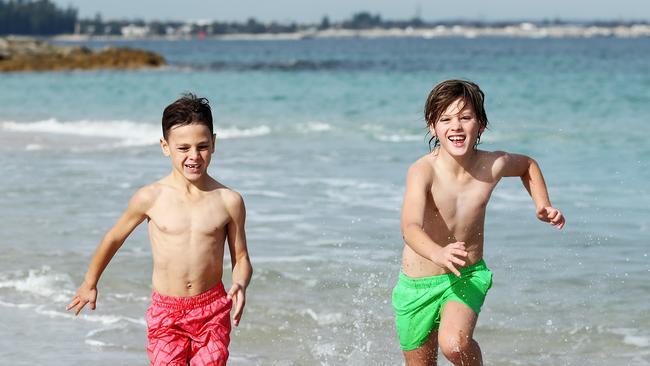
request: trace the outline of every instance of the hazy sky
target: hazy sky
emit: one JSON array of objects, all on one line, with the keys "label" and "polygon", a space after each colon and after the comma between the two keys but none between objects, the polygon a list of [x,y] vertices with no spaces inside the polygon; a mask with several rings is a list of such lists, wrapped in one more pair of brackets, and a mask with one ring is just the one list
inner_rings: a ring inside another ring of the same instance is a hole
[{"label": "hazy sky", "polygon": [[365,11],[381,15],[383,19],[410,19],[419,12],[422,19],[429,20],[468,19],[487,20],[551,19],[558,18],[569,20],[605,19],[610,20],[650,20],[650,0],[534,0],[443,0],[427,1],[419,0],[325,0],[317,1],[295,0],[175,0],[52,0],[63,7],[70,5],[77,8],[81,17],[91,17],[100,12],[104,18],[139,18],[147,20],[232,20],[241,21],[252,17],[264,21],[277,21],[318,22],[325,14],[333,21],[347,19],[356,12]]}]

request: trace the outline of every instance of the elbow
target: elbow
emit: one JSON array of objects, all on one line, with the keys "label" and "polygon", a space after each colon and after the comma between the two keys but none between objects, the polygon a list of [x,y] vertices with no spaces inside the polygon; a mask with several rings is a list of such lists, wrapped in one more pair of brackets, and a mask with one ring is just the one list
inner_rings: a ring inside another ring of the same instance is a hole
[{"label": "elbow", "polygon": [[406,223],[408,224],[403,224],[401,228],[403,241],[406,243],[409,243],[411,238],[413,234],[413,230],[422,230],[422,225],[417,224],[413,223]]},{"label": "elbow", "polygon": [[523,181],[529,181],[532,173],[535,171],[539,171],[539,167],[538,164],[533,158],[527,157],[526,164],[526,170],[525,168],[520,176]]}]

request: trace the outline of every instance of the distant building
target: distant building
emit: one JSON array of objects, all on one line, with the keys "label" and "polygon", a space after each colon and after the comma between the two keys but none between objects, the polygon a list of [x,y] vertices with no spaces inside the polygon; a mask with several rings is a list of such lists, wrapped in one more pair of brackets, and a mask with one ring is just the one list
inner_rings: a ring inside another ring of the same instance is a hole
[{"label": "distant building", "polygon": [[150,30],[148,26],[138,26],[130,24],[121,28],[121,33],[124,37],[131,38],[139,38],[148,36],[150,34]]}]

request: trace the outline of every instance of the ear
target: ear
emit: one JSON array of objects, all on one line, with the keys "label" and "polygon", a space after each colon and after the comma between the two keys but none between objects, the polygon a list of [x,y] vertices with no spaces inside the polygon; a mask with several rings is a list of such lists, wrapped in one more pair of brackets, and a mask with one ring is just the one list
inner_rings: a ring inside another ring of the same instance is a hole
[{"label": "ear", "polygon": [[436,136],[435,129],[433,124],[430,124],[428,127],[430,133],[432,137],[435,137]]},{"label": "ear", "polygon": [[167,142],[164,138],[160,138],[160,144],[162,151],[165,156],[170,156],[170,150],[169,146]]},{"label": "ear", "polygon": [[214,153],[215,149],[216,141],[216,134],[213,134],[212,137],[211,149],[211,153]]}]

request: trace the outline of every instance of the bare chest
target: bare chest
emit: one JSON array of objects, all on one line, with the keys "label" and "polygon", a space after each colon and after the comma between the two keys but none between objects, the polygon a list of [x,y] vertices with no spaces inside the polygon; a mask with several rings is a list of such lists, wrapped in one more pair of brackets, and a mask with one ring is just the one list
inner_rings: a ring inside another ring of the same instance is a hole
[{"label": "bare chest", "polygon": [[496,184],[492,182],[486,182],[474,180],[467,182],[447,182],[436,180],[432,185],[430,192],[430,197],[431,201],[430,210],[444,217],[451,218],[467,218],[475,216],[484,212],[493,190]]},{"label": "bare chest", "polygon": [[220,234],[225,232],[229,220],[229,216],[226,209],[221,200],[210,197],[197,200],[192,200],[170,197],[165,197],[157,202],[151,210],[149,214],[150,220],[149,224],[150,228],[162,234],[173,235],[194,235],[199,234],[211,236]]}]

